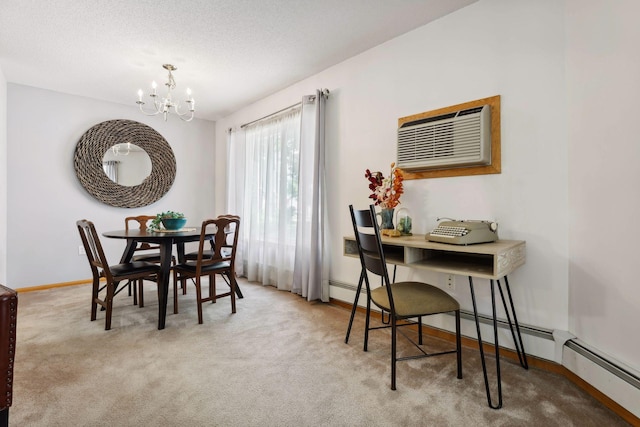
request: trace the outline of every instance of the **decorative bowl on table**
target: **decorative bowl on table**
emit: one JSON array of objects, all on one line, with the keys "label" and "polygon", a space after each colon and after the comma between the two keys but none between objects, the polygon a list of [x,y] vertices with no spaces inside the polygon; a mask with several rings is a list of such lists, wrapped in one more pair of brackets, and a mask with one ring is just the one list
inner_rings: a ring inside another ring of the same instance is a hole
[{"label": "decorative bowl on table", "polygon": [[187,219],[183,217],[184,218],[163,218],[161,221],[163,225],[166,230],[174,230],[172,231],[178,230],[184,227],[187,221]]}]

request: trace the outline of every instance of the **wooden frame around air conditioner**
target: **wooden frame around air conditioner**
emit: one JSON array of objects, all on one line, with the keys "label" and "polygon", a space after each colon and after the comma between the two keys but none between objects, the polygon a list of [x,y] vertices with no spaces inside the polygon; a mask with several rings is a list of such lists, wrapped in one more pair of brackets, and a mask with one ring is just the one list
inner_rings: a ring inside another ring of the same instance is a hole
[{"label": "wooden frame around air conditioner", "polygon": [[500,95],[481,99],[409,116],[398,119],[398,128],[404,124],[404,123],[457,111],[485,105],[490,105],[491,111],[491,164],[484,166],[456,167],[414,172],[404,170],[404,179],[411,179],[435,178],[446,177],[475,175],[490,174],[497,174],[501,173],[501,154]]}]

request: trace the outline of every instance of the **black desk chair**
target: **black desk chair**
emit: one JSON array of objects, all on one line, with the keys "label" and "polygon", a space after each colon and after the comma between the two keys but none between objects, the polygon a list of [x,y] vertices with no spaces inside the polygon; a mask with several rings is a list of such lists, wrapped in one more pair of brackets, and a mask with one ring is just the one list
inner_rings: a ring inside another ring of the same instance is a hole
[{"label": "black desk chair", "polygon": [[[391,328],[391,389],[396,391],[396,362],[400,361],[453,353],[457,353],[457,378],[462,378],[460,320],[460,307],[458,302],[443,290],[429,284],[420,282],[400,282],[390,283],[374,205],[370,205],[369,210],[355,210],[349,205],[355,237],[361,262],[362,270],[344,343],[348,341],[363,281],[366,285],[367,297],[364,344],[364,351],[367,351],[369,329]],[[433,353],[428,353],[423,349],[422,316],[454,311],[456,327],[456,350]],[[422,354],[416,356],[398,357],[396,349],[397,327],[415,325],[404,320],[417,318],[418,334],[418,343],[405,336]],[[389,313],[389,323],[382,326],[370,327],[371,302],[381,309],[383,318],[385,313]],[[371,289],[368,276],[369,272],[381,278],[382,286]]]},{"label": "black desk chair", "polygon": [[[113,299],[119,292],[128,287],[129,281],[137,281],[140,288],[143,279],[156,280],[160,272],[160,266],[146,261],[135,261],[123,264],[109,265],[93,223],[85,219],[76,222],[92,272],[93,278],[91,309],[91,321],[96,320],[98,304],[106,310],[105,325],[105,330],[109,330],[111,326]],[[105,284],[100,288],[100,278],[105,278]],[[101,298],[100,293],[106,290],[106,295]]]}]

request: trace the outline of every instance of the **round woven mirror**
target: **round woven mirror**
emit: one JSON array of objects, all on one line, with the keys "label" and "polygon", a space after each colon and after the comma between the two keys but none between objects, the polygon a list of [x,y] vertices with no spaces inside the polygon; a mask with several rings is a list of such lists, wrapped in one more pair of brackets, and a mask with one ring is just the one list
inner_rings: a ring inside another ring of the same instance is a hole
[{"label": "round woven mirror", "polygon": [[[128,120],[110,120],[98,124],[92,127],[82,136],[77,144],[74,157],[74,164],[75,172],[82,186],[96,199],[106,204],[117,207],[133,208],[146,206],[155,202],[167,193],[174,181],[176,172],[176,163],[174,154],[168,142],[156,131],[150,127],[139,122]],[[134,144],[146,152],[151,160],[151,173],[139,185],[131,186],[119,185],[106,175],[103,159],[106,152],[114,146],[128,142]]]}]

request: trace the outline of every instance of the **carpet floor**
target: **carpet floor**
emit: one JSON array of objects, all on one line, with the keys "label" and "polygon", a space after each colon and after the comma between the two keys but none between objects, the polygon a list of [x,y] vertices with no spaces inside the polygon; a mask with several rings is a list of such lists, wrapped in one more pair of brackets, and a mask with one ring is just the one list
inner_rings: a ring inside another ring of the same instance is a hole
[{"label": "carpet floor", "polygon": [[[204,306],[204,324],[198,325],[194,289],[179,297],[180,314],[171,313],[171,297],[165,330],[157,330],[157,301],[154,284],[145,285],[145,308],[136,307],[124,293],[116,297],[111,331],[104,331],[104,312],[98,313],[98,320],[90,322],[90,286],[82,285],[19,294],[17,344],[10,426],[436,426],[627,426],[621,418],[562,376],[533,368],[526,370],[506,359],[502,365],[504,405],[499,411],[488,408],[478,350],[463,349],[463,380],[455,377],[455,354],[398,363],[397,391],[390,390],[389,330],[371,332],[368,352],[362,352],[364,315],[357,315],[349,344],[343,343],[350,310],[318,302],[308,302],[296,295],[240,280],[244,298],[237,300],[237,313],[232,315],[228,297]],[[449,343],[429,336],[425,345],[435,349],[452,347]],[[402,352],[416,351],[402,343]]]}]

